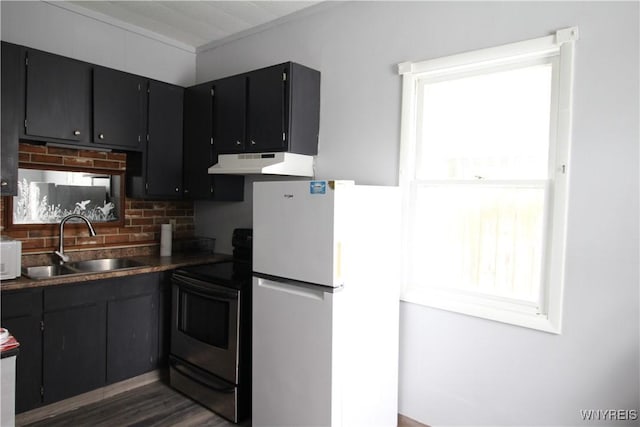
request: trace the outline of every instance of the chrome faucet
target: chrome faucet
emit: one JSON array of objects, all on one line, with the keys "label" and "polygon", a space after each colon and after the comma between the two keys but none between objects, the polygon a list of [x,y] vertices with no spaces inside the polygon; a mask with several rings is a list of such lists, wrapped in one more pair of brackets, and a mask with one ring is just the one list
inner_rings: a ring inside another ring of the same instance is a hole
[{"label": "chrome faucet", "polygon": [[64,224],[70,219],[74,218],[78,218],[82,220],[88,225],[89,231],[90,236],[95,236],[96,234],[93,226],[87,217],[79,214],[70,214],[62,219],[59,225],[59,247],[57,251],[54,251],[54,255],[59,258],[59,263],[62,264],[69,261],[69,257],[64,254]]}]

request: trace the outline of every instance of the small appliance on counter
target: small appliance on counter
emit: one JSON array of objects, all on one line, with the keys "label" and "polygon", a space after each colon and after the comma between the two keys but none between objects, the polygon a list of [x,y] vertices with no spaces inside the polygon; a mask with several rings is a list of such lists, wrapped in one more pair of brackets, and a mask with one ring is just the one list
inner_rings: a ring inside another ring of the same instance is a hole
[{"label": "small appliance on counter", "polygon": [[10,238],[6,236],[0,236],[0,280],[6,280],[20,277],[21,273],[21,252],[22,248],[21,241]]},{"label": "small appliance on counter", "polygon": [[249,416],[251,407],[251,313],[252,229],[235,229],[233,233],[233,260],[187,267],[176,270],[172,277],[172,301],[170,359],[170,385],[225,418],[236,423]]}]

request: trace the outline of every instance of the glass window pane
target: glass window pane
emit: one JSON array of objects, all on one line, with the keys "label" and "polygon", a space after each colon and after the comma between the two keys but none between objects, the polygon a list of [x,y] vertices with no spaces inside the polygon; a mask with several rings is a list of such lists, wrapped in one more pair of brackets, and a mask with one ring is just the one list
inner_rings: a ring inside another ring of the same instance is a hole
[{"label": "glass window pane", "polygon": [[545,187],[488,186],[479,185],[421,185],[416,188],[415,207],[411,241],[412,266],[411,281],[435,287],[451,288],[532,301],[537,301],[540,292],[545,192]]},{"label": "glass window pane", "polygon": [[538,65],[423,84],[423,91],[421,124],[419,134],[419,152],[416,168],[417,179],[546,179],[548,163],[552,68],[551,64]]}]

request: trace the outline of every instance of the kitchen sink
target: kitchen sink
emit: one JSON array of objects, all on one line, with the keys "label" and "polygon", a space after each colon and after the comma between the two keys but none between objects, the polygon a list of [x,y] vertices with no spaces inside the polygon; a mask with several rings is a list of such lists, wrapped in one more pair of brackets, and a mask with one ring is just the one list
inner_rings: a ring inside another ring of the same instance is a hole
[{"label": "kitchen sink", "polygon": [[74,271],[86,273],[95,272],[101,272],[134,268],[144,266],[143,263],[127,258],[107,258],[103,259],[99,259],[83,261],[72,262],[64,264],[64,267]]},{"label": "kitchen sink", "polygon": [[69,262],[62,265],[47,265],[22,268],[22,274],[32,279],[44,279],[61,276],[87,274],[114,271],[140,267],[145,266],[145,264],[129,258],[107,258],[84,261]]},{"label": "kitchen sink", "polygon": [[64,275],[70,274],[74,274],[75,272],[68,269],[64,266],[58,265],[42,265],[44,266],[22,267],[22,274],[32,279],[44,279]]}]

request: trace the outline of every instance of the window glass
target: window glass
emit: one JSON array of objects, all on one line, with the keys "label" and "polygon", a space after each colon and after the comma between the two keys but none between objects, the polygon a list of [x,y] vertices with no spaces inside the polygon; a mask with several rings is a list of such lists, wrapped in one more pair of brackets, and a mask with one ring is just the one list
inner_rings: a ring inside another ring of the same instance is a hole
[{"label": "window glass", "polygon": [[551,87],[551,63],[540,65],[432,82],[425,82],[422,92],[422,105],[420,141],[420,155],[417,159],[417,179],[546,179],[549,148],[549,131]]}]

